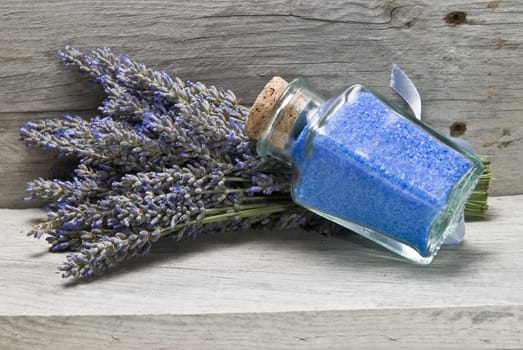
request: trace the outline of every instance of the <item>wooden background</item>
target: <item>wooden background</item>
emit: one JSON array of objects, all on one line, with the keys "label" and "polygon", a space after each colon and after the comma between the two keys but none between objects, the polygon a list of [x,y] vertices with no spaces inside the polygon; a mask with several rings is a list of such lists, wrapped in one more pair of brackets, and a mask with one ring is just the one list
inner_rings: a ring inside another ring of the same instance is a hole
[{"label": "wooden background", "polygon": [[92,116],[102,97],[99,91],[89,87],[77,72],[62,67],[55,56],[57,50],[68,44],[86,50],[101,46],[111,46],[116,53],[126,53],[150,66],[184,78],[224,86],[233,90],[248,105],[271,75],[281,75],[290,79],[299,75],[327,96],[346,86],[358,82],[364,83],[389,96],[388,79],[392,63],[397,63],[410,74],[421,92],[424,102],[425,119],[444,133],[454,121],[466,122],[468,130],[466,135],[479,153],[493,155],[493,195],[523,193],[520,169],[523,162],[523,86],[520,81],[523,74],[522,46],[523,2],[516,0],[473,1],[389,0],[320,1],[274,0],[241,2],[229,0],[177,1],[158,0],[146,1],[38,1],[0,0],[0,194],[0,207],[20,208],[29,204],[21,202],[26,181],[37,176],[49,176],[61,170],[49,153],[27,149],[17,140],[18,126],[27,120],[60,115],[64,112]]},{"label": "wooden background", "polygon": [[188,1],[150,0],[102,1],[0,0],[0,208],[21,208],[29,204],[20,201],[27,179],[63,172],[64,165],[45,152],[27,148],[17,140],[18,127],[28,120],[57,116],[65,112],[93,116],[103,96],[75,71],[62,67],[55,52],[69,43],[85,51],[102,45],[180,77],[231,88],[248,106],[265,83],[272,75],[301,76],[327,96],[355,82],[365,83],[386,96],[394,97],[388,87],[391,64],[398,63],[416,83],[424,101],[424,119],[446,134],[454,122],[467,123],[467,136],[479,153],[493,155],[493,195],[511,195],[491,198],[490,220],[467,223],[467,240],[460,246],[443,249],[432,264],[423,268],[392,257],[368,241],[354,235],[335,240],[298,230],[279,232],[239,232],[178,242],[160,241],[148,256],[84,284],[61,280],[54,271],[65,255],[48,253],[46,241],[35,241],[22,234],[43,215],[39,209],[0,209],[0,221],[3,229],[0,241],[0,349],[50,348],[192,349],[299,348],[418,349],[422,347],[444,349],[521,349],[523,345],[523,233],[523,183],[519,174],[523,159],[523,35],[523,2],[518,0],[438,0],[273,0],[251,1],[216,0]]}]

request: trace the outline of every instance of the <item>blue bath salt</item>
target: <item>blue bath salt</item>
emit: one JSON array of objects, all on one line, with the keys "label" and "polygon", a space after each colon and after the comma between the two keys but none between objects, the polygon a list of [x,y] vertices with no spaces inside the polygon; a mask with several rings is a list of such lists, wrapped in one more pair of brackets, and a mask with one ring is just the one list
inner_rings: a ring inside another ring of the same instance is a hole
[{"label": "blue bath salt", "polygon": [[303,128],[292,148],[293,164],[299,171],[299,177],[294,187],[294,200],[305,206],[380,231],[413,247],[423,256],[428,255],[428,239],[430,228],[438,212],[445,206],[449,194],[455,185],[471,168],[471,161],[398,113],[367,90],[362,89],[358,93],[352,94],[316,129],[312,138],[308,138],[307,127]]}]

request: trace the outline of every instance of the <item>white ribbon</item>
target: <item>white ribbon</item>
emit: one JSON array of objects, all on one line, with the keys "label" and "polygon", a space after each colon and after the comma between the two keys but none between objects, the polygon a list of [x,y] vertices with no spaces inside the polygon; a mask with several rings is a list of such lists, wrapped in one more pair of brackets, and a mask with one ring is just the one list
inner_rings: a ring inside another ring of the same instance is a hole
[{"label": "white ribbon", "polygon": [[422,107],[420,94],[414,84],[408,76],[397,64],[393,64],[391,72],[390,86],[407,104],[417,119],[421,120],[421,115]]}]

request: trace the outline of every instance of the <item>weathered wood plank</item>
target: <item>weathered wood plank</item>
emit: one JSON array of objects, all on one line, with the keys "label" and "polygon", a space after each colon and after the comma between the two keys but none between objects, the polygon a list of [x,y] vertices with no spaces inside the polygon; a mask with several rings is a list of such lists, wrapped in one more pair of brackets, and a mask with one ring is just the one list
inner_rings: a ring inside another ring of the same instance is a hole
[{"label": "weathered wood plank", "polygon": [[90,348],[167,348],[236,349],[249,347],[322,349],[326,348],[401,349],[440,348],[516,349],[523,344],[523,281],[521,277],[521,261],[523,254],[523,196],[492,198],[492,221],[467,223],[467,241],[461,246],[443,249],[430,266],[416,266],[394,257],[357,236],[327,239],[314,233],[300,231],[232,233],[189,240],[161,242],[149,255],[103,277],[86,283],[64,281],[51,271],[65,258],[63,254],[46,253],[46,243],[23,236],[31,222],[43,215],[40,210],[0,210],[0,220],[3,224],[3,238],[0,243],[0,349],[37,348],[65,349],[80,346]]},{"label": "weathered wood plank", "polygon": [[[523,73],[521,24],[523,20],[523,4],[518,1],[441,1],[417,0],[331,1],[327,2],[268,0],[238,4],[234,1],[116,1],[21,2],[12,0],[0,0],[0,119],[30,120],[45,111],[94,110],[101,95],[86,87],[80,76],[62,67],[54,57],[56,50],[69,43],[84,49],[106,45],[155,67],[185,78],[232,88],[248,105],[270,76],[277,74],[290,78],[300,75],[327,95],[355,82],[363,82],[390,96],[387,86],[390,66],[395,61],[411,74],[424,98],[426,119],[438,129],[444,131],[455,121],[467,122],[469,136],[478,152],[493,155],[493,194],[514,194],[523,192],[523,183],[519,171],[523,158],[523,128],[519,119],[523,109],[523,88],[520,83]],[[0,169],[19,167],[32,159],[15,147],[7,147],[14,139],[14,131],[1,128],[1,147],[6,156],[0,160]],[[14,172],[3,180],[2,188],[20,189],[27,176]],[[448,24],[445,18],[452,11],[466,12],[466,21],[460,25]],[[0,200],[0,207],[20,206],[12,193]],[[27,165],[27,172],[39,173],[49,158],[44,158],[39,165]]]},{"label": "weathered wood plank", "polygon": [[223,349],[381,349],[519,349],[523,341],[523,333],[518,330],[522,325],[523,307],[519,306],[508,307],[463,307],[444,309],[358,310],[305,312],[190,315],[63,316],[19,317],[0,317],[0,346],[4,349],[24,349],[31,348],[59,350],[76,348],[105,349]]},{"label": "weathered wood plank", "polygon": [[[521,263],[523,255],[523,215],[523,195],[492,198],[492,221],[468,222],[466,243],[456,247],[445,247],[430,266],[413,265],[380,249],[372,243],[355,235],[338,238],[325,238],[315,233],[298,230],[277,232],[242,232],[200,237],[195,240],[161,241],[146,258],[138,259],[103,277],[83,283],[62,280],[54,268],[65,259],[65,255],[46,253],[47,243],[24,236],[33,221],[44,215],[39,209],[0,210],[3,233],[0,248],[0,318],[5,323],[5,316],[28,316],[26,324],[30,326],[33,316],[122,315],[166,315],[207,314],[376,309],[389,310],[392,319],[399,309],[431,308],[439,310],[455,307],[472,307],[470,315],[487,307],[523,306],[523,280],[521,276]],[[523,318],[511,320],[523,327]],[[268,323],[267,332],[275,325]]]}]

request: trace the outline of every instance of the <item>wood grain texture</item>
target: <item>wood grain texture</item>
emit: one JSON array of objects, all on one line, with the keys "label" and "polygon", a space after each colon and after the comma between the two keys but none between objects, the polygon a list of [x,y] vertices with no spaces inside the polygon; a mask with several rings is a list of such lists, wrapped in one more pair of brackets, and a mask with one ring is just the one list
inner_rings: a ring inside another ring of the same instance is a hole
[{"label": "wood grain texture", "polygon": [[358,310],[306,312],[221,314],[199,315],[154,315],[5,317],[0,320],[0,348],[5,349],[51,349],[55,350],[76,348],[99,349],[269,349],[421,349],[520,349],[523,342],[523,333],[519,332],[523,317],[523,306],[511,307],[467,307],[446,309]]},{"label": "wood grain texture", "polygon": [[[125,53],[151,66],[185,78],[223,86],[233,90],[249,105],[271,75],[281,75],[288,79],[301,76],[327,96],[352,83],[363,82],[389,97],[388,79],[391,63],[398,63],[411,75],[423,95],[425,120],[446,133],[453,122],[460,121],[467,123],[467,134],[478,152],[493,155],[493,194],[523,194],[520,166],[523,161],[523,130],[521,119],[523,108],[523,78],[522,43],[523,3],[516,0],[491,1],[361,0],[323,2],[271,0],[239,3],[231,0],[179,1],[154,0],[150,1],[28,1],[0,0],[0,147],[4,156],[0,160],[1,193],[8,191],[9,195],[0,197],[0,207],[16,207],[21,205],[15,193],[31,173],[44,174],[49,157],[38,158],[14,146],[17,125],[48,112],[59,116],[65,111],[94,110],[101,99],[100,93],[88,87],[77,73],[61,67],[55,56],[56,50],[69,43],[85,50],[105,45],[120,53]],[[446,17],[451,11],[462,11],[467,15],[464,23],[457,25],[447,24]],[[26,168],[25,173],[7,170]]]},{"label": "wood grain texture", "polygon": [[66,348],[84,344],[89,347],[116,346],[122,348],[243,348],[250,345],[259,348],[348,348],[422,348],[520,348],[523,343],[523,287],[522,270],[523,244],[523,196],[492,197],[492,220],[467,223],[467,239],[461,246],[444,248],[430,266],[417,266],[396,258],[357,235],[329,238],[300,230],[276,232],[244,232],[202,237],[178,242],[168,240],[158,243],[149,256],[134,261],[103,277],[82,283],[61,280],[53,270],[66,256],[46,252],[46,243],[23,236],[32,223],[43,214],[38,209],[0,210],[0,221],[4,226],[4,235],[0,243],[0,348],[50,347]]}]

